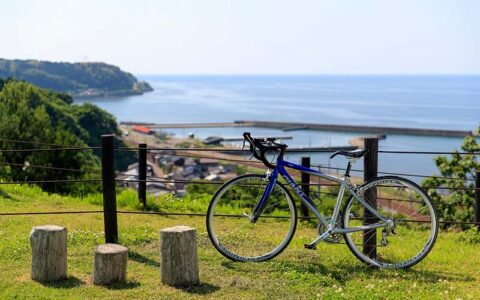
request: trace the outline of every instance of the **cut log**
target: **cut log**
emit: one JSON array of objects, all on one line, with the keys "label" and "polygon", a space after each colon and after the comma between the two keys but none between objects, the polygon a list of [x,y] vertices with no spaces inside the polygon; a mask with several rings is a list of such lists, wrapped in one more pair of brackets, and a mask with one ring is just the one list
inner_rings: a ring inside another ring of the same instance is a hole
[{"label": "cut log", "polygon": [[199,274],[197,249],[196,230],[186,226],[177,226],[175,227],[167,228],[160,230],[160,251],[161,273],[161,279],[162,283],[173,286],[189,286],[199,284]]},{"label": "cut log", "polygon": [[93,284],[98,285],[110,285],[117,282],[126,282],[128,254],[128,248],[117,244],[104,244],[96,247],[94,253],[94,267],[92,277]]},{"label": "cut log", "polygon": [[41,282],[47,282],[58,281],[67,278],[67,228],[54,225],[46,225],[44,226],[33,227],[30,236],[31,247],[32,251],[31,274],[31,279]]}]

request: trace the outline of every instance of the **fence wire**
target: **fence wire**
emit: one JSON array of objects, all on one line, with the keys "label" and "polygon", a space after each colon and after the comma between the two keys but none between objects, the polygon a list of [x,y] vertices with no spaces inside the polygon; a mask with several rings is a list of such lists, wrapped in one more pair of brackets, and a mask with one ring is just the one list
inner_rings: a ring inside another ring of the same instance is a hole
[{"label": "fence wire", "polygon": [[[158,148],[152,147],[147,149],[147,152],[170,155],[178,157],[184,157],[213,159],[221,161],[239,162],[249,164],[264,164],[259,161],[228,157],[210,156],[192,153],[183,153],[186,152],[193,152],[208,153],[215,152],[225,154],[235,154],[250,153],[250,150],[217,148]],[[0,141],[11,143],[37,145],[55,147],[53,148],[42,148],[12,149],[0,150],[0,153],[9,153],[73,151],[86,151],[90,150],[101,149],[101,147],[69,146],[65,145],[0,138]],[[128,179],[116,179],[116,182],[138,182],[167,183],[219,185],[224,184],[226,181],[213,181],[187,180],[176,179],[172,180],[153,176],[146,179],[148,180]],[[73,183],[77,182],[86,183],[101,183],[103,179],[59,179],[57,180],[48,180],[0,181],[0,185],[59,183]],[[377,153],[390,154],[433,155],[479,155],[480,153],[464,152],[418,151],[380,150]],[[92,210],[90,211],[68,211],[46,212],[9,212],[0,213],[0,216],[43,215],[78,214],[88,214],[103,213],[103,210]],[[8,162],[0,162],[1,165],[7,165],[21,167],[36,168],[70,172],[79,172],[100,174],[102,170],[85,170],[47,166],[35,165],[30,165]],[[422,178],[433,178],[449,180],[476,181],[475,179],[429,175],[379,171],[378,174],[403,176]],[[143,214],[173,216],[206,216],[202,213],[153,212],[149,211],[139,212],[135,211],[118,211],[118,213],[127,214]],[[436,189],[441,190],[478,190],[474,187],[444,187],[425,186],[421,188],[428,190]],[[286,152],[304,153],[331,153],[336,151],[334,150],[310,149],[297,149]],[[480,225],[478,222],[448,220],[440,222],[442,224],[457,224]],[[301,183],[302,186],[339,186],[335,183],[310,183]],[[115,151],[139,151],[139,148],[127,147],[116,147]],[[347,170],[344,168],[340,168],[317,165],[310,165],[314,167],[332,170]],[[453,203],[436,202],[435,204],[439,204],[462,207],[470,207],[469,205]],[[312,193],[332,195],[338,195],[335,193],[321,191]],[[412,202],[412,200],[392,199],[396,201]],[[352,169],[353,172],[364,172],[360,169]],[[117,176],[128,175],[124,173],[116,173]],[[314,217],[302,217],[305,219],[311,219]]]},{"label": "fence wire", "polygon": [[37,165],[25,164],[6,162],[0,162],[1,165],[5,165],[21,167],[26,168],[34,168],[51,170],[66,171],[72,172],[83,173],[101,174],[101,170],[86,170],[76,169],[66,168],[56,167]]}]

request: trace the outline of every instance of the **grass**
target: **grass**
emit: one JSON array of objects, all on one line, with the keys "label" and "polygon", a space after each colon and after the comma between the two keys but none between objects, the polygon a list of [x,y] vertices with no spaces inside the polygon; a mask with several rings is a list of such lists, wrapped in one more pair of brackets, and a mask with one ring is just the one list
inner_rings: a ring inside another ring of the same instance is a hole
[{"label": "grass", "polygon": [[[202,217],[174,217],[119,214],[118,219],[121,243],[129,248],[128,282],[100,288],[91,284],[91,276],[94,246],[103,242],[103,218],[102,214],[82,215],[72,215],[0,216],[0,299],[23,298],[48,299],[54,298],[85,299],[97,298],[112,299],[141,299],[220,298],[227,299],[266,298],[389,299],[427,298],[432,299],[480,299],[479,245],[476,232],[441,232],[435,247],[428,257],[418,265],[409,270],[377,270],[366,267],[351,254],[345,245],[320,244],[316,251],[305,250],[302,245],[315,237],[315,229],[308,224],[300,223],[290,246],[277,258],[265,263],[236,263],[223,258],[210,243]],[[160,284],[158,249],[159,229],[182,224],[197,228],[201,285],[180,290]],[[43,224],[56,224],[68,227],[68,280],[59,283],[41,284],[30,280],[30,255],[29,234],[31,227]],[[14,186],[2,188],[0,195],[0,212],[79,210],[98,210],[99,196],[90,196],[83,199],[46,194],[35,188]],[[119,194],[119,206],[126,210],[136,206],[135,194],[127,191]],[[161,211],[173,208],[186,208],[190,203],[175,203],[175,199],[164,199],[165,208],[159,199],[156,209]],[[270,233],[275,236],[275,227]]]}]

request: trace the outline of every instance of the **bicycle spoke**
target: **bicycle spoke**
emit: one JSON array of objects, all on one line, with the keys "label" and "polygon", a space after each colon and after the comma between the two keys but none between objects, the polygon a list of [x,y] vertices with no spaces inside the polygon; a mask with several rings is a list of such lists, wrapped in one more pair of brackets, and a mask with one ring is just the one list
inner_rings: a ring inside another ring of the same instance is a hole
[{"label": "bicycle spoke", "polygon": [[253,222],[246,217],[238,218],[220,218],[215,215],[220,210],[239,215],[247,213],[250,217],[252,210],[256,207],[268,185],[263,176],[255,175],[245,175],[229,182],[220,188],[212,202],[207,213],[207,228],[212,241],[219,251],[224,255],[233,260],[252,260],[259,261],[271,258],[285,248],[293,235],[296,226],[296,212],[295,207],[287,191],[279,185],[275,185],[259,218]]},{"label": "bicycle spoke", "polygon": [[[393,268],[397,267],[402,268],[413,265],[422,259],[433,245],[430,241],[435,238],[438,226],[434,211],[428,199],[420,188],[414,188],[414,183],[403,184],[405,180],[394,177],[387,177],[392,181],[387,184],[376,185],[370,183],[370,189],[377,188],[377,210],[383,215],[393,221],[394,227],[377,228],[376,233],[366,237],[364,231],[345,234],[346,241],[350,249],[362,260],[368,263],[383,267]],[[358,201],[350,200],[347,205],[345,227],[352,227],[359,222],[350,218],[351,212],[360,212],[356,219],[363,219],[365,210]],[[373,248],[367,252],[363,245],[368,245]],[[372,255],[376,248],[376,256]],[[368,195],[368,189],[363,194]],[[386,182],[379,179],[378,182]]]}]

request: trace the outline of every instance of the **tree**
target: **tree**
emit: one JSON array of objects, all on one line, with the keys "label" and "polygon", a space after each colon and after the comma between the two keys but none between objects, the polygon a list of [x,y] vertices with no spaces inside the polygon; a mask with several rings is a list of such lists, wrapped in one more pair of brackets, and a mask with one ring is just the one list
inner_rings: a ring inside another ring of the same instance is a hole
[{"label": "tree", "polygon": [[[75,113],[80,126],[88,131],[88,137],[86,141],[89,146],[97,146],[99,143],[101,135],[106,134],[116,134],[117,136],[121,134],[114,116],[99,107],[89,103],[84,104],[76,107]],[[117,151],[115,154],[115,168],[118,170],[125,170],[131,164],[138,161],[136,152],[128,151]],[[115,147],[124,147],[128,146],[122,141],[116,138],[115,143]],[[93,152],[100,157],[102,151],[98,149]]]},{"label": "tree", "polygon": [[[87,172],[60,171],[55,168],[66,168],[78,170],[92,169],[98,165],[98,160],[91,151],[70,152],[62,151],[26,151],[33,148],[39,148],[38,143],[82,146],[86,146],[81,137],[86,133],[67,112],[61,109],[66,104],[61,100],[51,97],[48,93],[25,82],[11,81],[6,83],[0,93],[0,150],[0,159],[4,164],[0,164],[0,174],[3,178],[16,181],[74,179],[90,177]],[[42,184],[43,188],[48,191],[69,192],[74,191],[74,184]],[[14,141],[28,141],[28,143],[11,142]],[[38,168],[34,166],[44,166],[48,168]],[[39,146],[43,148],[49,148],[46,146]]]},{"label": "tree", "polygon": [[[49,180],[99,178],[99,175],[89,171],[100,168],[100,158],[101,153],[99,149],[84,151],[24,151],[33,148],[56,148],[47,144],[84,147],[89,146],[94,147],[100,145],[100,135],[105,134],[121,134],[115,118],[107,112],[92,104],[74,105],[70,96],[65,94],[39,88],[27,82],[8,79],[3,82],[3,87],[0,91],[0,150],[0,163],[0,177],[10,180],[22,181],[29,180]],[[89,192],[91,187],[99,188],[90,184],[59,183],[41,185],[45,190],[56,192],[73,192],[79,190],[83,192]],[[115,153],[117,170],[124,170],[130,164],[136,161],[136,152],[128,151],[119,151]],[[126,147],[123,141],[117,139],[115,147]],[[57,168],[81,170],[81,172],[58,170]],[[26,141],[26,143],[15,143],[10,140]],[[34,166],[45,166],[49,168],[38,168]]]},{"label": "tree", "polygon": [[475,184],[476,172],[480,170],[480,163],[474,153],[480,152],[480,144],[478,144],[474,136],[466,136],[461,147],[462,151],[470,154],[460,154],[456,150],[449,159],[447,156],[439,156],[435,158],[435,162],[440,172],[442,178],[435,177],[424,180],[422,184],[425,187],[445,187],[450,189],[429,189],[429,194],[434,202],[436,202],[439,215],[441,221],[472,221],[474,214]]}]

